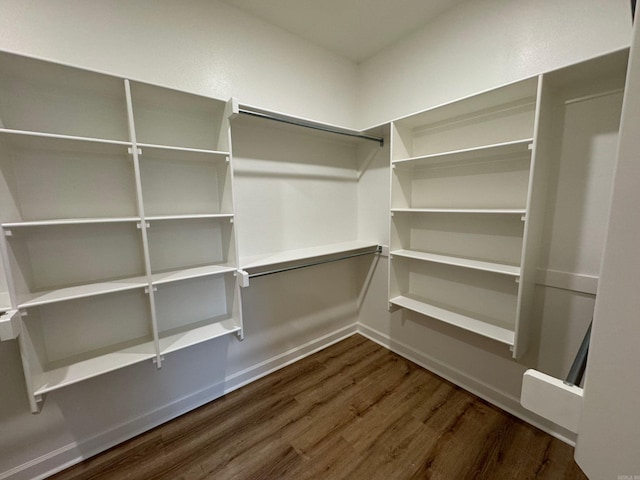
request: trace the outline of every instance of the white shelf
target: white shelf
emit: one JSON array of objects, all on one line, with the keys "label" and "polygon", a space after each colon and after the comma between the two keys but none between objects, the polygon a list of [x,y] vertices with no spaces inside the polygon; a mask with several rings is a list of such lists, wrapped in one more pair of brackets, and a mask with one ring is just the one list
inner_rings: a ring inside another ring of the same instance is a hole
[{"label": "white shelf", "polygon": [[0,137],[7,139],[11,139],[11,142],[22,147],[41,147],[46,145],[49,149],[57,144],[59,150],[63,148],[74,150],[91,148],[92,144],[98,145],[124,147],[132,147],[132,142],[98,138],[86,137],[40,132],[4,128],[0,128]]},{"label": "white shelf", "polygon": [[16,228],[29,227],[50,226],[73,225],[94,224],[117,223],[141,222],[141,217],[117,217],[115,218],[88,218],[66,219],[39,220],[35,221],[13,222],[3,223],[2,228]]},{"label": "white shelf", "polygon": [[18,308],[27,308],[47,304],[112,293],[135,289],[144,287],[148,285],[147,276],[134,277],[82,285],[57,289],[43,292],[37,292],[26,295],[22,298]]},{"label": "white shelf", "polygon": [[377,247],[378,243],[358,241],[351,241],[308,248],[291,250],[270,254],[241,258],[242,269],[252,269],[274,265],[321,257],[329,255],[354,253],[360,250]]},{"label": "white shelf", "polygon": [[458,162],[471,160],[490,159],[512,158],[513,156],[526,154],[530,154],[530,146],[533,141],[532,137],[518,140],[483,146],[463,149],[440,153],[401,159],[392,161],[392,165],[400,167],[403,166],[424,166],[441,164],[447,162]]},{"label": "white shelf", "polygon": [[230,219],[234,218],[234,214],[228,213],[221,214],[189,214],[167,215],[159,215],[149,216],[145,217],[145,220],[150,221],[177,220],[202,219],[223,219],[227,218]]},{"label": "white shelf", "polygon": [[478,334],[508,345],[513,345],[515,336],[514,331],[480,320],[471,317],[454,311],[435,306],[420,300],[401,295],[390,299],[391,304],[431,317],[444,322]]},{"label": "white shelf", "polygon": [[76,362],[46,371],[39,375],[35,380],[34,396],[41,395],[75,383],[153,358],[156,356],[154,342],[148,341],[130,346],[134,341],[123,344],[121,349]]},{"label": "white shelf", "polygon": [[209,266],[204,266],[185,269],[173,271],[156,273],[152,274],[152,284],[157,285],[195,278],[218,275],[237,271],[236,267],[225,265],[207,265]]},{"label": "white shelf", "polygon": [[525,208],[505,209],[499,209],[463,208],[392,208],[391,213],[456,213],[479,214],[506,214],[523,215],[527,212]]},{"label": "white shelf", "polygon": [[391,255],[424,261],[444,264],[495,273],[519,277],[520,275],[520,268],[516,266],[456,257],[403,249],[390,252]]},{"label": "white shelf", "polygon": [[241,331],[241,327],[234,319],[230,318],[219,320],[214,318],[202,321],[195,325],[190,325],[187,327],[176,329],[177,331],[161,333],[160,344],[160,353],[164,354],[172,352],[206,341],[233,333]]},{"label": "white shelf", "polygon": [[191,160],[199,157],[203,159],[210,160],[212,156],[227,157],[231,154],[227,151],[223,151],[203,149],[183,147],[145,143],[137,143],[136,146],[142,149],[142,155],[146,155],[146,151],[150,151],[153,156],[169,156],[167,155],[175,156],[175,153],[187,154],[195,154],[189,156]]}]

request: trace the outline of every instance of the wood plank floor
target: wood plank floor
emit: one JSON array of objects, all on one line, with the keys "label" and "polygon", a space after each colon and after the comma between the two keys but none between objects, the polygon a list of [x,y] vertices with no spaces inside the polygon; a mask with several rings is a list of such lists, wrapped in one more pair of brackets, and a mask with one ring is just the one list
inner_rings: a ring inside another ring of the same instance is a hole
[{"label": "wood plank floor", "polygon": [[355,335],[343,341],[54,476],[54,480],[89,479],[155,479],[188,480],[211,479],[331,479],[367,480],[440,479],[444,480],[489,479],[586,479],[573,460],[573,448],[502,411],[359,335]]}]

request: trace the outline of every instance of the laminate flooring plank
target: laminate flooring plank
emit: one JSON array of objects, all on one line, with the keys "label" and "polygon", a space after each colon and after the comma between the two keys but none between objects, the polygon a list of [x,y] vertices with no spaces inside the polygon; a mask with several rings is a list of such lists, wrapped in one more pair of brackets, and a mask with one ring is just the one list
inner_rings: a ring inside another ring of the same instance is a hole
[{"label": "laminate flooring plank", "polygon": [[54,476],[54,480],[346,480],[397,480],[420,479],[464,480],[538,479],[555,480],[584,480],[584,476],[573,460],[571,447],[359,335],[353,336],[239,389]]}]

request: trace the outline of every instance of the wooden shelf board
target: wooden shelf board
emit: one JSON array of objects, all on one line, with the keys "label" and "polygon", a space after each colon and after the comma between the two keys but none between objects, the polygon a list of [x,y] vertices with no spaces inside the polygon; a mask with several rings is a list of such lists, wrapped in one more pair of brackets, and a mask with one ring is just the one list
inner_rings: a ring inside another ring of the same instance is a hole
[{"label": "wooden shelf board", "polygon": [[77,299],[135,289],[144,287],[148,285],[147,276],[139,276],[116,280],[107,281],[63,288],[47,291],[31,293],[23,296],[18,308],[27,308],[52,303]]},{"label": "wooden shelf board", "polygon": [[423,301],[406,296],[401,295],[390,299],[390,303],[436,319],[444,322],[478,334],[508,345],[514,345],[515,331],[501,327],[449,310],[432,305]]},{"label": "wooden shelf board", "polygon": [[219,156],[226,157],[231,154],[227,151],[222,151],[203,149],[163,145],[144,143],[137,143],[136,146],[142,149],[142,155],[145,155],[145,149],[151,150],[153,153],[168,152],[180,152],[188,154],[190,153],[197,154],[203,154],[209,156]]},{"label": "wooden shelf board", "polygon": [[112,223],[118,223],[141,222],[141,217],[103,217],[101,218],[80,218],[62,219],[40,220],[2,223],[2,228],[14,228],[31,227],[48,226],[71,225],[97,224]]},{"label": "wooden shelf board", "polygon": [[518,277],[520,276],[520,267],[516,266],[470,259],[460,257],[456,257],[403,249],[390,252],[393,255],[401,257],[455,266]]},{"label": "wooden shelf board", "polygon": [[526,213],[526,209],[524,208],[507,209],[497,208],[392,208],[391,213],[458,213],[481,214],[517,214],[522,215]]},{"label": "wooden shelf board", "polygon": [[133,345],[134,341],[123,344],[123,348],[78,361],[46,371],[36,377],[36,387],[33,395],[41,395],[112,371],[156,357],[154,342],[146,341]]},{"label": "wooden shelf board", "polygon": [[94,144],[98,144],[129,147],[133,145],[131,142],[107,139],[88,137],[75,136],[60,134],[41,132],[22,130],[4,128],[0,128],[0,136],[8,138],[11,137],[20,142],[21,145],[27,146],[32,142],[46,142],[47,140],[63,142],[67,141],[70,146],[72,142],[77,142],[79,147],[83,141],[85,145]]},{"label": "wooden shelf board", "polygon": [[165,284],[187,279],[218,275],[234,272],[238,269],[235,267],[228,265],[208,265],[206,266],[202,266],[166,272],[161,272],[152,274],[152,283],[155,285]]},{"label": "wooden shelf board", "polygon": [[318,257],[343,253],[346,254],[369,248],[373,249],[378,246],[378,243],[358,241],[346,242],[331,244],[308,248],[291,250],[275,253],[242,258],[240,262],[243,269],[252,269],[303,260],[307,260]]},{"label": "wooden shelf board", "polygon": [[215,219],[234,218],[234,214],[230,213],[223,213],[221,214],[189,214],[167,215],[160,215],[146,216],[144,220],[151,221],[174,220],[202,219]]},{"label": "wooden shelf board", "polygon": [[529,147],[533,142],[533,138],[520,139],[520,140],[464,149],[420,156],[400,159],[392,161],[392,165],[400,166],[438,164],[451,161],[460,161],[485,158],[510,156],[511,155],[529,153]]},{"label": "wooden shelf board", "polygon": [[160,334],[160,353],[164,354],[176,351],[206,341],[240,331],[241,329],[240,325],[232,318],[218,319],[214,318],[197,323],[186,328],[182,328],[177,331],[166,332]]}]

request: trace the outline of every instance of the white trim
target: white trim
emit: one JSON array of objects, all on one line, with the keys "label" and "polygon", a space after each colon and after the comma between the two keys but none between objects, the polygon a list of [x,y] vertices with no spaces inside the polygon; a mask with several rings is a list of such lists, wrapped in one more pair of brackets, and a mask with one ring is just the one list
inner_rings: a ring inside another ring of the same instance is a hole
[{"label": "white trim", "polygon": [[537,284],[592,295],[596,295],[599,277],[597,276],[554,270],[537,269]]},{"label": "white trim", "polygon": [[94,436],[79,442],[73,442],[9,470],[0,473],[0,480],[42,480],[71,466],[173,419],[304,358],[345,339],[358,332],[358,324],[354,323],[291,349],[226,377],[223,381],[196,392],[190,394],[136,418],[99,433]]},{"label": "white trim", "polygon": [[506,392],[498,390],[493,386],[477,380],[458,370],[445,365],[436,359],[405,344],[392,339],[387,335],[361,323],[358,323],[358,333],[365,337],[460,387],[469,392],[545,432],[554,437],[570,445],[575,447],[575,436],[568,432],[562,432],[560,428],[548,421],[529,412],[520,405],[520,400]]}]

